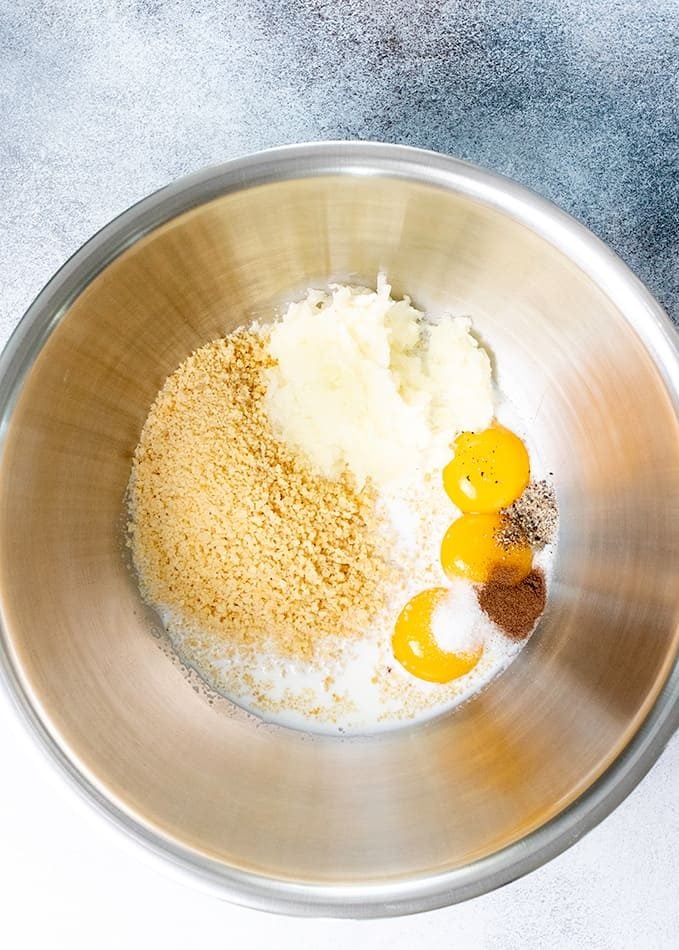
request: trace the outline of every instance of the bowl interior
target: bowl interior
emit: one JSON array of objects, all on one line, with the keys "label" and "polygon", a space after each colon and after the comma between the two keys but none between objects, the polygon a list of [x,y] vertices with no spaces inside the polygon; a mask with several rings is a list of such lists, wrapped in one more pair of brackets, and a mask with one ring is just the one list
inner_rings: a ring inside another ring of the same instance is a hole
[{"label": "bowl interior", "polygon": [[[29,370],[6,428],[0,472],[0,577],[3,617],[9,649],[28,693],[61,748],[91,782],[138,822],[184,853],[209,861],[227,877],[234,869],[306,884],[379,883],[427,876],[467,865],[525,836],[567,807],[605,770],[635,733],[665,681],[677,650],[677,541],[671,518],[679,505],[679,437],[677,417],[661,375],[627,316],[564,252],[505,212],[451,189],[391,176],[322,175],[237,189],[186,211],[134,243],[92,279],[61,316]],[[308,286],[331,278],[373,283],[380,269],[419,306],[468,314],[494,357],[499,384],[520,410],[556,481],[561,514],[558,560],[547,611],[535,636],[507,672],[453,715],[377,737],[344,741],[259,725],[224,702],[211,703],[161,648],[125,563],[122,529],[123,498],[133,451],[150,405],[164,379],[192,349],[255,317],[264,317]]]}]

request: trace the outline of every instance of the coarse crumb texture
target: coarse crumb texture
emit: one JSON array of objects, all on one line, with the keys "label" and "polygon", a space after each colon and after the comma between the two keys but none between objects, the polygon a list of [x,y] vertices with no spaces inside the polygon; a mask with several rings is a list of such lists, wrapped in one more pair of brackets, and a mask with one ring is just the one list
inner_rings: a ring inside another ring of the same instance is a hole
[{"label": "coarse crumb texture", "polygon": [[[522,644],[503,636],[489,620],[482,659],[469,674],[446,684],[429,683],[412,677],[394,659],[391,641],[395,620],[404,604],[421,590],[449,584],[437,556],[441,538],[452,518],[459,514],[434,477],[395,486],[378,497],[376,505],[382,538],[381,547],[394,562],[405,567],[387,578],[385,602],[361,637],[349,639],[326,636],[318,640],[312,661],[275,655],[262,643],[233,646],[213,633],[182,621],[172,609],[160,610],[168,633],[182,660],[199,672],[210,685],[256,714],[289,726],[332,732],[367,732],[429,717],[457,705],[486,684],[509,663]],[[477,596],[469,590],[475,604]]]},{"label": "coarse crumb texture", "polygon": [[199,348],[166,380],[147,418],[135,455],[129,489],[130,511],[129,538],[144,597],[153,605],[171,605],[189,625],[217,632],[234,647],[267,643],[280,654],[310,659],[318,636],[360,637],[383,605],[389,570],[376,545],[375,496],[369,484],[359,493],[346,475],[332,481],[310,473],[303,462],[274,437],[263,404],[266,388],[264,371],[272,366],[265,330],[248,330]]},{"label": "coarse crumb texture", "polygon": [[296,448],[321,474],[334,478],[347,469],[361,486],[368,478],[380,489],[410,473],[438,471],[450,458],[452,441],[461,431],[482,429],[490,423],[493,413],[491,367],[488,355],[471,333],[471,319],[444,315],[436,322],[425,319],[425,314],[411,306],[409,299],[393,300],[384,274],[378,276],[377,290],[333,284],[328,292],[310,289],[304,299],[291,304],[271,332],[270,351],[276,362],[269,372],[266,405],[274,430],[286,443]]}]

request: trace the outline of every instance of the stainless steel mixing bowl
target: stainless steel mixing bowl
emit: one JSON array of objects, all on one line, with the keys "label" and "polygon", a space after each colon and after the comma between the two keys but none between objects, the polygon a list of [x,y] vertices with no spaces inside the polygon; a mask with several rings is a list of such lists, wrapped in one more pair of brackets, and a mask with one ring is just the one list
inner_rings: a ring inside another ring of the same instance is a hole
[{"label": "stainless steel mixing bowl", "polygon": [[[329,143],[286,148],[252,156],[181,180],[128,210],[83,247],[41,292],[7,347],[1,365],[0,560],[3,660],[7,682],[44,746],[88,799],[138,841],[223,896],[258,907],[294,913],[373,917],[432,908],[479,894],[532,869],[576,840],[623,799],[654,761],[678,723],[679,483],[678,365],[673,330],[658,306],[624,265],[584,228],[549,204],[509,181],[444,156],[387,145]],[[257,724],[225,703],[211,704],[161,649],[126,565],[121,538],[121,515],[130,459],[150,404],[164,379],[193,348],[274,307],[312,283],[333,278],[373,281],[380,268],[420,305],[470,314],[493,354],[501,386],[521,409],[555,475],[562,516],[556,575],[540,629],[507,672],[462,708],[427,725],[356,740],[325,738]]]}]

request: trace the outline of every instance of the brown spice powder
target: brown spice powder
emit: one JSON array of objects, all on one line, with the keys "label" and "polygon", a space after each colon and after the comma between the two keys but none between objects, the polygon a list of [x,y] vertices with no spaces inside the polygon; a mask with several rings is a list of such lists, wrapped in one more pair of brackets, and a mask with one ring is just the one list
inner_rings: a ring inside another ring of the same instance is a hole
[{"label": "brown spice powder", "polygon": [[280,653],[309,660],[319,635],[360,636],[382,605],[386,564],[377,547],[373,490],[357,493],[349,477],[331,481],[311,473],[303,462],[273,436],[264,405],[266,386],[264,371],[271,363],[262,334],[248,331],[205,345],[189,357],[166,381],[149,413],[135,454],[130,485],[130,541],[143,595],[154,605],[170,607],[186,623],[217,632],[234,645],[268,642]]},{"label": "brown spice powder", "polygon": [[512,639],[521,640],[529,635],[545,607],[546,589],[544,573],[539,569],[533,569],[524,580],[517,584],[512,584],[504,571],[500,569],[493,572],[489,581],[482,587],[477,590],[477,598],[482,609],[493,622]]}]

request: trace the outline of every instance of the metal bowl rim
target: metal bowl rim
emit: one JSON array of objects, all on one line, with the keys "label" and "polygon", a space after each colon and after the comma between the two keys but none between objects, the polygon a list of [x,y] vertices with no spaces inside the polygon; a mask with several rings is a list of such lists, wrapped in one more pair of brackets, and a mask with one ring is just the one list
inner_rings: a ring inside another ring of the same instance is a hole
[{"label": "metal bowl rim", "polygon": [[[285,146],[258,152],[185,176],[146,197],[109,222],[72,255],[42,289],[13,332],[0,357],[0,452],[22,382],[39,352],[73,300],[115,258],[143,236],[182,213],[229,192],[300,177],[350,174],[400,178],[460,193],[483,202],[527,226],[564,253],[602,289],[621,310],[650,353],[679,416],[679,350],[674,326],[658,303],[617,255],[580,223],[546,199],[507,178],[452,157],[405,146],[363,141],[328,141]],[[562,852],[604,819],[641,781],[679,725],[679,663],[675,663],[650,712],[625,749],[601,777],[569,807],[528,836],[470,865],[433,875],[371,884],[322,885],[292,882],[229,868],[200,856],[164,836],[120,808],[76,766],[67,749],[40,714],[40,704],[13,659],[4,627],[0,625],[0,676],[27,729],[57,771],[86,802],[139,854],[186,883],[196,884],[216,896],[252,908],[293,915],[374,918],[427,911],[478,896],[527,874]]]}]

